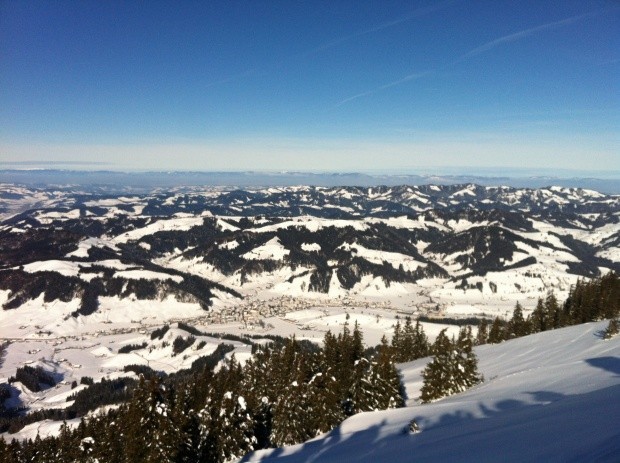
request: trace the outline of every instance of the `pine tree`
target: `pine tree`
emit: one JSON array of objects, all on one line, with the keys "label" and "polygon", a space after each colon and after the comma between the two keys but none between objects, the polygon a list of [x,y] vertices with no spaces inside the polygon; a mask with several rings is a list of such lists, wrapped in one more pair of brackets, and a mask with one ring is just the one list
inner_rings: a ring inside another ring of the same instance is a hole
[{"label": "pine tree", "polygon": [[424,381],[421,390],[421,399],[422,403],[427,403],[453,393],[454,392],[452,382],[454,359],[453,345],[446,333],[447,329],[443,329],[439,334],[436,339],[432,349],[433,359],[425,368],[423,372],[423,377]]},{"label": "pine tree", "polygon": [[428,356],[430,351],[430,346],[428,338],[425,333],[422,326],[417,319],[413,334],[414,338],[413,347],[414,345],[413,355],[414,353],[414,359],[422,358]]},{"label": "pine tree", "polygon": [[457,341],[451,340],[447,337],[446,328],[440,332],[433,346],[433,359],[425,368],[423,372],[423,383],[420,399],[424,404],[455,393],[461,392],[478,383],[480,379],[477,369],[477,359],[473,350],[473,337],[470,328],[461,330]]},{"label": "pine tree", "polygon": [[312,420],[312,427],[316,435],[327,432],[334,428],[345,418],[339,398],[336,393],[337,389],[336,380],[327,369],[327,373],[319,372],[314,375],[309,381],[310,391],[310,400],[313,404],[313,413],[310,419]]},{"label": "pine tree", "polygon": [[58,437],[58,446],[55,458],[60,463],[76,461],[80,457],[77,445],[70,429],[66,422],[63,422]]},{"label": "pine tree", "polygon": [[178,431],[178,435],[176,463],[191,463],[195,461],[195,455],[199,452],[200,440],[200,424],[197,412],[194,408],[192,397],[192,391],[195,387],[192,380],[189,384],[180,384],[175,400],[172,412],[173,420],[176,424]]},{"label": "pine tree", "polygon": [[616,319],[611,319],[604,333],[604,339],[610,339],[614,336],[618,334],[620,331],[620,322]]},{"label": "pine tree", "polygon": [[414,328],[411,318],[407,316],[405,325],[402,329],[399,322],[397,323],[392,341],[392,346],[395,351],[395,362],[406,362],[427,356],[429,353],[430,346],[426,335],[419,321],[417,320]]},{"label": "pine tree", "polygon": [[394,350],[395,354],[395,360],[400,363],[401,355],[399,354],[403,349],[402,328],[399,320],[396,324],[393,335],[391,345]]},{"label": "pine tree", "polygon": [[454,380],[458,389],[463,391],[479,383],[481,379],[477,367],[477,358],[473,350],[474,343],[471,326],[460,330],[456,345],[456,360],[454,376]]},{"label": "pine tree", "polygon": [[6,443],[3,437],[0,435],[0,461],[7,463],[18,463],[18,452],[15,447],[11,448],[11,445]]},{"label": "pine tree", "polygon": [[304,382],[292,381],[290,385],[278,399],[274,405],[273,414],[273,424],[271,436],[271,442],[276,446],[281,446],[290,445],[308,440],[316,435],[316,431],[314,427],[317,417],[314,413],[314,396],[311,392],[312,388],[308,383]]},{"label": "pine tree", "polygon": [[506,336],[508,339],[521,337],[530,334],[530,325],[529,321],[524,318],[522,306],[517,302],[514,309],[512,317],[508,324]]},{"label": "pine tree", "polygon": [[213,378],[204,408],[198,414],[200,435],[199,440],[199,460],[219,463],[241,457],[253,449],[255,442],[253,432],[255,425],[254,421],[245,399],[241,393],[240,387],[243,382],[243,371],[233,356],[228,365],[221,369]]},{"label": "pine tree", "polygon": [[533,332],[538,332],[547,331],[549,323],[549,319],[545,304],[541,298],[539,298],[536,307],[532,313],[530,317]]},{"label": "pine tree", "polygon": [[378,349],[376,357],[371,360],[371,373],[372,377],[371,381],[377,393],[378,401],[377,408],[382,409],[395,408],[404,406],[404,400],[403,398],[404,392],[398,372],[395,366],[393,356],[390,348],[385,337]]},{"label": "pine tree", "polygon": [[545,311],[547,315],[548,319],[548,324],[547,329],[556,329],[566,325],[563,311],[561,309],[553,291],[549,291],[546,297],[545,302]]},{"label": "pine tree", "polygon": [[487,342],[491,344],[501,343],[505,338],[505,336],[502,322],[499,317],[496,317],[493,322],[489,334]]},{"label": "pine tree", "polygon": [[600,318],[612,319],[620,316],[620,279],[616,273],[612,271],[600,278],[601,294],[600,292],[601,308],[599,315]]},{"label": "pine tree", "polygon": [[148,380],[142,377],[127,408],[124,418],[125,423],[124,450],[123,454],[126,462],[174,462],[177,450],[177,434],[175,425],[172,421],[171,411],[166,396],[166,390],[160,378],[156,376]]},{"label": "pine tree", "polygon": [[415,334],[411,319],[411,317],[407,316],[406,319],[402,334],[402,340],[400,348],[398,352],[399,356],[399,361],[403,362],[412,360],[417,357],[415,357],[415,353],[414,338]]},{"label": "pine tree", "polygon": [[480,322],[478,328],[478,330],[476,340],[476,344],[479,345],[483,345],[487,343],[488,339],[488,324],[487,320],[483,318]]}]

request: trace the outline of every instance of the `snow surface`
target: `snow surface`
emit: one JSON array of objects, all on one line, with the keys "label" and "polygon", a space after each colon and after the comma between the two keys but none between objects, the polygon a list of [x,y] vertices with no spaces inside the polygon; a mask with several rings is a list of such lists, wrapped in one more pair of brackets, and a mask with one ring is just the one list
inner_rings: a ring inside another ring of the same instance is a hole
[{"label": "snow surface", "polygon": [[200,216],[196,217],[184,217],[161,220],[159,220],[144,227],[126,232],[114,238],[114,243],[125,243],[131,240],[137,240],[147,235],[162,231],[187,231],[194,227],[202,225],[204,221],[204,218]]},{"label": "snow surface", "polygon": [[[428,358],[400,365],[409,398],[407,408],[363,413],[348,419],[331,432],[300,445],[256,452],[243,458],[241,462],[389,462],[393,463],[458,461],[463,462],[618,462],[620,448],[620,335],[608,341],[601,339],[601,332],[608,322],[599,322],[542,333],[495,345],[478,346],[479,368],[486,378],[483,383],[465,392],[430,404],[420,405],[416,400],[421,384],[421,372]],[[414,418],[421,431],[413,434],[404,431]]]},{"label": "snow surface", "polygon": [[321,250],[321,246],[317,243],[312,242],[314,243],[302,243],[300,248],[304,251],[308,252],[319,251]]},{"label": "snow surface", "polygon": [[178,275],[173,275],[165,273],[152,271],[148,270],[128,270],[115,273],[115,276],[128,279],[147,279],[168,280],[172,280],[178,283],[183,282],[183,277]]},{"label": "snow surface", "polygon": [[357,243],[350,244],[346,243],[339,247],[347,251],[351,251],[358,256],[372,263],[380,265],[387,261],[392,267],[398,269],[401,264],[405,271],[414,271],[419,267],[424,267],[428,264],[415,260],[413,257],[400,253],[375,250],[367,248]]},{"label": "snow surface", "polygon": [[291,252],[282,245],[277,237],[275,237],[263,245],[258,247],[247,253],[243,254],[242,257],[248,260],[263,260],[267,259],[276,260],[281,260]]}]

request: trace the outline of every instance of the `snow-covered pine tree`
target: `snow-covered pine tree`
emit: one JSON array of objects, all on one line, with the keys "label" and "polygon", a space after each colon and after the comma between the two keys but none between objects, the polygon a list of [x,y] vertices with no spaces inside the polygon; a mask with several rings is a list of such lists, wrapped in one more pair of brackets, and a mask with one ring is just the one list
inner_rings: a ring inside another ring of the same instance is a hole
[{"label": "snow-covered pine tree", "polygon": [[165,463],[175,461],[177,450],[178,434],[166,396],[167,392],[160,378],[156,376],[148,380],[141,376],[140,381],[128,406],[124,419],[125,423],[124,448],[123,454],[126,462]]},{"label": "snow-covered pine tree", "polygon": [[204,408],[198,414],[200,434],[199,456],[198,460],[220,463],[241,457],[253,449],[256,441],[253,434],[255,424],[247,403],[240,390],[243,375],[241,367],[233,356],[228,365],[224,367],[214,375]]},{"label": "snow-covered pine tree", "polygon": [[391,408],[395,408],[404,406],[403,393],[401,381],[398,373],[395,367],[393,359],[390,353],[389,347],[386,342],[380,346],[377,354],[370,362],[370,380],[375,391],[376,401],[376,408],[380,410]]},{"label": "snow-covered pine tree", "polygon": [[316,436],[317,432],[314,428],[317,417],[315,413],[315,401],[317,397],[311,393],[311,387],[307,382],[294,380],[277,400],[273,408],[273,424],[270,439],[273,445],[280,446],[290,445],[308,440],[308,439]]},{"label": "snow-covered pine tree", "polygon": [[438,335],[432,348],[433,360],[427,365],[423,371],[423,377],[424,381],[421,390],[421,394],[420,398],[423,403],[428,403],[455,392],[453,381],[454,347],[451,341],[446,334],[447,329],[443,329]]},{"label": "snow-covered pine tree", "polygon": [[434,359],[426,366],[423,372],[424,382],[421,391],[421,402],[427,403],[449,395],[463,391],[481,381],[477,368],[477,359],[473,350],[473,337],[470,327],[461,329],[457,341],[448,339],[445,329],[440,332],[433,346]]},{"label": "snow-covered pine tree", "polygon": [[366,358],[361,358],[354,363],[353,368],[353,372],[348,393],[344,405],[344,412],[347,417],[365,411],[371,411],[377,408],[375,392],[369,377],[370,364]]},{"label": "snow-covered pine tree", "polygon": [[183,384],[178,387],[172,412],[173,420],[176,424],[178,431],[178,435],[176,463],[194,463],[200,444],[200,425],[198,415],[193,405],[194,403],[193,392],[196,386],[192,380],[189,384]]},{"label": "snow-covered pine tree", "polygon": [[455,384],[456,389],[461,392],[479,383],[481,379],[478,371],[477,362],[477,358],[473,350],[474,342],[471,327],[469,326],[461,329],[455,346],[456,350],[453,380]]}]

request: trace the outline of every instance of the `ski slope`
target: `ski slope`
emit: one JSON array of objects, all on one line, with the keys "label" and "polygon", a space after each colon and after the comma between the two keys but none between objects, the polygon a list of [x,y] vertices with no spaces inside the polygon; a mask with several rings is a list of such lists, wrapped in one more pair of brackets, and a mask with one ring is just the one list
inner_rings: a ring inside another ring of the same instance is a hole
[{"label": "ski slope", "polygon": [[[534,335],[496,345],[479,346],[476,351],[485,381],[471,390],[430,404],[420,405],[417,400],[422,382],[421,373],[428,358],[400,365],[409,400],[406,408],[359,414],[347,420],[331,432],[300,445],[256,452],[243,458],[240,462],[335,462],[468,462],[620,462],[620,335],[608,341],[602,339],[601,334],[608,322],[597,322]],[[414,418],[421,431],[413,434],[404,431]]]}]

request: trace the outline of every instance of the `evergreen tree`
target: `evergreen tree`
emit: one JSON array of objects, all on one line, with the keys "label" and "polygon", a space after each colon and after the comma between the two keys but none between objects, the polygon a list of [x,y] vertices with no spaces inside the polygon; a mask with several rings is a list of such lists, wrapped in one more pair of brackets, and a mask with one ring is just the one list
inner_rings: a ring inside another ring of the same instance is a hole
[{"label": "evergreen tree", "polygon": [[68,462],[69,463],[76,461],[80,457],[77,444],[73,438],[71,430],[65,421],[62,423],[58,437],[58,444],[55,459],[60,463]]},{"label": "evergreen tree", "polygon": [[479,345],[483,345],[487,343],[488,339],[488,323],[486,319],[482,319],[479,323],[477,335],[476,340],[476,344]]},{"label": "evergreen tree", "polygon": [[233,356],[228,365],[223,368],[214,376],[205,406],[198,414],[200,435],[199,440],[199,453],[201,461],[207,461],[219,463],[238,458],[252,450],[255,440],[253,433],[255,423],[248,408],[247,403],[240,390],[243,375],[241,367],[236,361]]},{"label": "evergreen tree", "polygon": [[454,393],[452,381],[454,360],[454,352],[452,343],[446,333],[447,329],[443,329],[438,335],[432,348],[433,359],[425,368],[423,372],[423,377],[424,381],[421,390],[421,399],[422,403],[427,403]]},{"label": "evergreen tree", "polygon": [[7,463],[19,463],[19,450],[13,445],[7,444],[2,436],[0,436],[0,461]]},{"label": "evergreen tree", "polygon": [[618,334],[620,331],[620,322],[616,319],[611,319],[604,333],[604,339],[610,339],[614,336]]},{"label": "evergreen tree", "polygon": [[620,313],[620,279],[617,274],[613,272],[609,273],[599,278],[586,282],[579,279],[576,284],[571,290],[568,298],[564,304],[563,313],[566,323],[571,323],[576,324],[605,319],[616,318]]},{"label": "evergreen tree", "polygon": [[394,352],[396,362],[406,362],[427,356],[429,354],[430,346],[426,335],[419,321],[417,320],[414,328],[411,318],[407,316],[405,325],[402,329],[398,321],[392,340],[392,345]]},{"label": "evergreen tree", "polygon": [[401,345],[398,351],[399,361],[403,362],[412,360],[415,358],[414,335],[415,335],[414,330],[411,319],[411,317],[407,316],[405,322],[402,335],[402,340]]},{"label": "evergreen tree", "polygon": [[540,332],[548,330],[548,316],[545,304],[540,297],[537,302],[537,305],[530,317],[532,329],[533,332]]},{"label": "evergreen tree", "polygon": [[374,381],[381,392],[381,402],[379,406],[380,409],[395,408],[404,406],[404,391],[399,374],[395,367],[393,353],[384,335],[381,343],[378,348],[376,357],[372,360],[373,366],[373,374],[377,375]]},{"label": "evergreen tree", "polygon": [[166,390],[160,378],[156,376],[148,380],[142,377],[127,408],[124,418],[125,424],[124,449],[123,453],[126,462],[145,462],[149,463],[162,462],[174,462],[176,456],[178,437],[166,396]]},{"label": "evergreen tree", "polygon": [[189,384],[183,384],[179,386],[177,394],[172,412],[173,420],[176,424],[178,431],[178,435],[176,463],[191,463],[195,461],[195,455],[198,454],[200,445],[200,423],[198,414],[193,405],[192,395],[192,391],[195,387],[191,381]]},{"label": "evergreen tree", "polygon": [[336,393],[337,389],[336,381],[333,375],[329,374],[329,369],[327,373],[319,372],[314,375],[309,382],[310,388],[310,400],[313,404],[313,413],[310,418],[315,435],[329,431],[338,425],[344,418],[339,398]]},{"label": "evergreen tree", "polygon": [[392,339],[391,345],[395,353],[395,358],[396,362],[399,362],[401,357],[399,353],[402,349],[403,345],[402,336],[402,330],[400,320],[398,320],[394,329],[394,333]]},{"label": "evergreen tree", "polygon": [[481,379],[477,367],[477,358],[473,350],[474,342],[471,328],[469,326],[460,330],[456,345],[456,359],[454,377],[456,387],[459,391],[463,391],[479,383]]},{"label": "evergreen tree", "polygon": [[491,344],[501,343],[505,338],[504,330],[503,328],[503,324],[500,318],[496,317],[493,322],[489,333],[487,342]]},{"label": "evergreen tree", "polygon": [[615,272],[609,272],[600,279],[600,306],[601,308],[598,317],[604,319],[612,319],[618,317],[620,314],[620,279]]},{"label": "evergreen tree", "polygon": [[477,369],[477,359],[473,350],[473,338],[470,328],[461,330],[457,341],[451,340],[447,337],[446,328],[440,332],[433,346],[433,359],[425,368],[423,372],[423,384],[420,399],[424,404],[455,393],[461,392],[478,383],[480,379]]},{"label": "evergreen tree", "polygon": [[430,351],[430,344],[428,338],[423,329],[418,319],[417,321],[414,330],[413,336],[414,340],[413,344],[414,348],[413,352],[414,356],[414,359],[421,358],[428,356]]},{"label": "evergreen tree", "polygon": [[549,320],[547,320],[548,324],[547,329],[556,329],[566,325],[565,317],[563,311],[560,307],[556,297],[552,291],[548,291],[545,301],[545,311]]},{"label": "evergreen tree", "polygon": [[521,337],[530,334],[530,324],[528,320],[526,320],[523,314],[523,310],[521,304],[517,302],[514,309],[512,317],[508,324],[507,329],[506,338],[509,339]]},{"label": "evergreen tree", "polygon": [[302,442],[316,436],[315,426],[317,418],[314,412],[314,408],[315,404],[313,400],[315,396],[312,392],[312,386],[305,382],[292,381],[288,388],[285,390],[283,395],[278,398],[274,405],[273,414],[273,424],[272,431],[270,436],[272,444],[278,447]]}]

